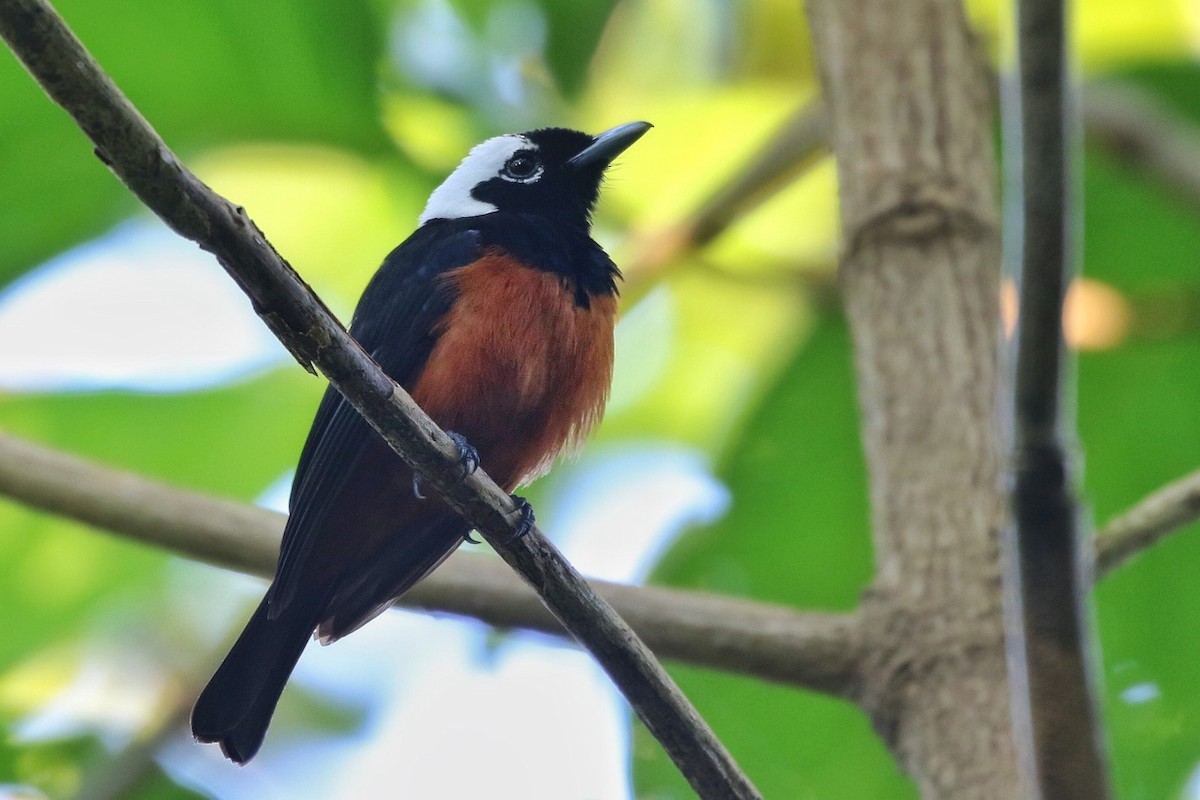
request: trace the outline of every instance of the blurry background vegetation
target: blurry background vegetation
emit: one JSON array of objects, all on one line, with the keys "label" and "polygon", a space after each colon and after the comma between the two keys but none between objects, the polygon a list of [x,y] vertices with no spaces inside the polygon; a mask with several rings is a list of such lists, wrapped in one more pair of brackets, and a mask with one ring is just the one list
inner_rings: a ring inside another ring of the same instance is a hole
[{"label": "blurry background vegetation", "polygon": [[[701,454],[733,498],[724,518],[680,535],[653,572],[654,581],[814,608],[849,609],[871,574],[868,513],[847,337],[834,292],[836,245],[835,169],[826,155],[773,162],[774,181],[737,208],[727,229],[699,247],[688,237],[697,211],[753,163],[814,98],[818,87],[802,10],[797,0],[269,0],[190,3],[149,0],[57,0],[57,8],[169,144],[217,190],[242,205],[343,320],[383,255],[409,233],[426,196],[472,144],[496,133],[558,123],[593,131],[637,118],[657,125],[612,171],[596,232],[627,274],[613,406],[586,456],[566,472],[582,475],[606,448],[681,444]],[[206,585],[174,557],[0,500],[0,781],[31,795],[70,796],[179,703],[219,648],[170,599],[172,585]],[[1084,148],[1082,267],[1089,280],[1072,305],[1072,335],[1079,347],[1078,416],[1087,499],[1100,522],[1200,462],[1200,190],[1167,179],[1114,138],[1087,135]],[[291,470],[323,383],[273,356],[229,380],[149,391],[63,382],[60,392],[0,383],[0,429],[156,478],[246,501],[257,499]],[[1199,537],[1185,533],[1103,580],[1097,593],[1105,708],[1120,798],[1200,797]],[[92,155],[81,133],[5,52],[0,66],[0,314],[54,256],[149,216]],[[673,668],[678,679],[767,797],[906,797],[915,794],[857,710],[836,700],[703,670]],[[1200,3],[1190,0],[1080,0],[1073,5],[1083,88],[1120,85],[1159,105],[1200,164]],[[641,797],[684,797],[687,788],[651,739],[636,734],[631,774]],[[286,702],[275,729],[346,731],[356,726],[355,709],[311,698]],[[70,331],[82,353],[102,331],[72,328],[73,310],[50,312],[0,340],[0,362],[51,331]],[[1007,3],[972,2],[982,48],[1005,51]],[[151,763],[131,797],[193,797]],[[26,725],[73,693],[95,696],[68,706],[72,722],[40,737]],[[129,312],[119,297],[97,292],[90,324],[102,326]],[[118,687],[94,676],[98,652],[126,678]],[[546,504],[563,483],[552,478],[531,496]],[[134,333],[130,350],[157,337],[148,328]]]}]

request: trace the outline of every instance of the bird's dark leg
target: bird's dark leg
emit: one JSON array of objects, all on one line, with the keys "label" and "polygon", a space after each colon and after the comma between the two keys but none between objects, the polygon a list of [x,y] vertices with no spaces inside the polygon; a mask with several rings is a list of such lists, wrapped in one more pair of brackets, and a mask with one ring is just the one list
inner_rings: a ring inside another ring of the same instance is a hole
[{"label": "bird's dark leg", "polygon": [[525,499],[516,495],[510,495],[516,507],[516,510],[520,517],[517,527],[510,540],[515,541],[525,536],[534,527],[535,519],[535,513],[530,503]]},{"label": "bird's dark leg", "polygon": [[[459,465],[463,471],[458,480],[460,481],[476,471],[480,465],[480,458],[477,450],[467,440],[463,435],[453,431],[446,431],[447,435],[454,443],[457,449]],[[414,471],[413,475],[412,490],[415,497],[421,500],[426,498],[421,492],[421,476]]]}]

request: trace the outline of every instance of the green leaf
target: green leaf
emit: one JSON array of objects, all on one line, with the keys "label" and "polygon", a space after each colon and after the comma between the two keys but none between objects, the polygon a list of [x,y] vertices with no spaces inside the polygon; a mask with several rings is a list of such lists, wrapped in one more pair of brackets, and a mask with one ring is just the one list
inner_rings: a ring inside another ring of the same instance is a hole
[{"label": "green leaf", "polygon": [[83,776],[82,764],[87,760],[99,757],[104,753],[100,742],[93,736],[82,735],[61,739],[24,745],[19,748],[0,747],[0,776],[4,776],[4,781],[15,780],[41,791],[49,797],[72,797],[80,786]]},{"label": "green leaf", "polygon": [[[535,4],[546,23],[545,60],[559,87],[566,96],[575,96],[582,90],[591,58],[617,0],[536,0]],[[484,32],[499,9],[521,5],[513,2],[505,3],[492,0],[452,0],[452,5],[462,18],[478,32]]]},{"label": "green leaf", "polygon": [[[1200,606],[1200,585],[1194,578],[1200,567],[1200,526],[1192,525],[1103,580],[1094,592],[1105,674],[1101,689],[1118,797],[1179,797],[1200,758],[1200,696],[1195,690],[1200,674],[1195,657],[1196,611]],[[1200,466],[1200,346],[1193,331],[1173,331],[1173,338],[1128,340],[1115,349],[1081,354],[1078,367],[1078,423],[1086,500],[1100,525],[1164,484]],[[1115,164],[1107,153],[1088,150],[1085,184],[1085,274],[1137,295],[1163,300],[1174,295],[1182,302],[1195,291],[1200,260],[1200,215],[1195,207],[1167,192],[1135,168]],[[1200,100],[1195,65],[1165,65],[1141,69],[1134,75],[1196,118]],[[1143,302],[1133,312],[1147,317],[1161,310]]]},{"label": "green leaf", "polygon": [[[1200,680],[1200,668],[1195,657],[1196,612],[1200,605],[1200,585],[1195,578],[1200,566],[1200,526],[1194,524],[1103,580],[1095,593],[1103,655],[1105,707],[1119,797],[1178,797],[1200,758],[1200,696],[1195,689]],[[1085,355],[1079,362],[1079,427],[1086,457],[1085,487],[1098,519],[1102,522],[1167,482],[1200,466],[1200,342],[1193,340],[1131,344],[1114,351]]]},{"label": "green leaf", "polygon": [[0,499],[0,607],[20,610],[20,614],[6,614],[4,637],[0,637],[0,672],[18,660],[55,642],[69,641],[82,635],[98,610],[101,601],[119,591],[129,591],[150,585],[159,579],[168,554],[132,542],[99,535],[84,525],[31,510],[7,499]]},{"label": "green leaf", "polygon": [[[656,569],[655,582],[705,589],[807,608],[845,609],[854,606],[872,571],[867,524],[868,508],[847,330],[841,319],[822,319],[747,424],[742,435],[718,471],[734,495],[730,513],[714,525],[689,532],[671,550]],[[848,703],[794,689],[702,670],[671,667],[671,671],[766,797],[910,797],[916,795],[860,712]],[[635,780],[640,796],[687,797],[682,780],[658,750],[640,736],[635,757]]]},{"label": "green leaf", "polygon": [[201,800],[208,796],[178,784],[156,764],[148,768],[147,773],[139,780],[137,784],[126,796],[123,800]]},{"label": "green leaf", "polygon": [[[674,665],[670,671],[684,693],[695,701],[699,711],[765,798],[886,798],[893,800],[917,797],[914,787],[900,772],[863,714],[847,702],[735,676]],[[641,724],[634,727],[634,775],[637,798],[682,798],[694,796],[675,766]]]},{"label": "green leaf", "polygon": [[[318,0],[213,0],[201,3],[164,3],[153,0],[63,0],[55,5],[87,47],[168,142],[185,158],[201,147],[229,141],[260,139],[324,142],[375,154],[388,147],[375,92],[382,37],[381,23],[365,0],[329,3]],[[54,105],[11,56],[0,56],[0,92],[6,110],[0,117],[0,208],[0,286],[43,259],[99,232],[136,209],[137,203],[92,154],[90,143],[61,109]]]},{"label": "green leaf", "polygon": [[250,381],[228,387],[183,394],[153,395],[124,392],[0,396],[0,428],[103,463],[202,490],[250,501],[294,464],[325,383],[290,365]]},{"label": "green leaf", "polygon": [[1084,275],[1106,281],[1123,290],[1163,287],[1164,283],[1177,282],[1196,285],[1196,265],[1200,263],[1200,216],[1195,207],[1171,195],[1136,168],[1118,164],[1108,155],[1093,148],[1086,151],[1084,243]]},{"label": "green leaf", "polygon": [[1200,124],[1200,65],[1191,59],[1175,61],[1171,60],[1146,62],[1117,71],[1104,76],[1103,81],[1128,81],[1152,92],[1169,105],[1171,109],[1189,119],[1196,124]]},{"label": "green leaf", "polygon": [[608,20],[616,4],[615,0],[542,0],[541,5],[546,16],[548,31],[546,50],[546,60],[564,93],[569,96],[577,95],[583,87],[592,55]]},{"label": "green leaf", "polygon": [[[212,391],[163,396],[116,393],[0,398],[0,428],[114,466],[183,485],[245,500],[252,500],[293,466],[323,383],[294,368],[286,368],[250,382]],[[36,512],[6,499],[0,501],[0,606],[23,610],[6,623],[6,636],[0,639],[0,667],[57,639],[82,634],[98,603],[113,592],[148,586],[160,579],[167,552],[99,534],[77,523]]]},{"label": "green leaf", "polygon": [[714,525],[689,532],[666,555],[655,573],[656,581],[744,596],[803,607],[851,609],[872,574],[865,472],[858,431],[857,403],[852,380],[849,337],[842,321],[823,319],[746,425],[745,430],[717,471],[732,491],[733,501],[729,514]]}]

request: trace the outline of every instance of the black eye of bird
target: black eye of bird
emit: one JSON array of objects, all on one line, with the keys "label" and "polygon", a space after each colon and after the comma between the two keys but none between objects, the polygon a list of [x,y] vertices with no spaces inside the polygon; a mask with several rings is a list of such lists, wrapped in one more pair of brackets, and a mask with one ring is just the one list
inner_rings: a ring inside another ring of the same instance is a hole
[{"label": "black eye of bird", "polygon": [[527,151],[515,153],[505,164],[503,170],[505,176],[520,181],[527,180],[534,176],[539,170],[537,158]]}]

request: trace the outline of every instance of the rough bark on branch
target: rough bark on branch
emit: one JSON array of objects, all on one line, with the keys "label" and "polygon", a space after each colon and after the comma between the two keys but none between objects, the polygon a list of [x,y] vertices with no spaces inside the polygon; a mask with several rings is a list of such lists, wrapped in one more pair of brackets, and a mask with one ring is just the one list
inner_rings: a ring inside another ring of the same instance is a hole
[{"label": "rough bark on branch", "polygon": [[756,789],[647,648],[536,527],[520,540],[513,537],[521,518],[512,501],[482,470],[460,481],[452,442],[359,347],[263,236],[243,210],[213,192],[185,168],[44,0],[0,0],[0,35],[55,102],[63,106],[95,144],[97,154],[142,201],[176,231],[212,253],[251,299],[259,315],[304,366],[319,368],[380,435],[535,588],[548,608],[597,660],[696,791],[703,797],[728,798],[758,797]]}]

